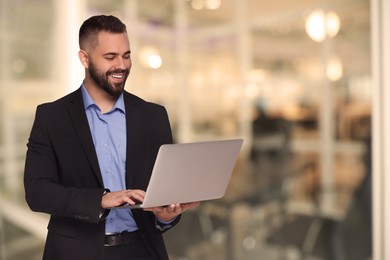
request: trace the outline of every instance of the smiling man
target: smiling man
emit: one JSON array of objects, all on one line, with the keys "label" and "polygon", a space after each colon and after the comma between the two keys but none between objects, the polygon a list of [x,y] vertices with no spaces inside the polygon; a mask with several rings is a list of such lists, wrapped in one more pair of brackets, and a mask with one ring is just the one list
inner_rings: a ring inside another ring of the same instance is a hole
[{"label": "smiling man", "polygon": [[100,15],[89,18],[82,24],[79,34],[79,58],[85,69],[85,78],[80,88],[74,92],[54,102],[39,105],[28,143],[24,179],[27,202],[32,210],[51,214],[43,259],[81,259],[85,260],[106,259],[168,259],[162,235],[179,221],[180,214],[200,203],[177,204],[161,207],[134,210],[126,209],[108,209],[125,203],[134,204],[143,200],[158,150],[162,144],[172,143],[172,135],[166,110],[162,106],[145,101],[140,98],[125,91],[125,84],[132,67],[130,45],[125,25],[117,17]]}]

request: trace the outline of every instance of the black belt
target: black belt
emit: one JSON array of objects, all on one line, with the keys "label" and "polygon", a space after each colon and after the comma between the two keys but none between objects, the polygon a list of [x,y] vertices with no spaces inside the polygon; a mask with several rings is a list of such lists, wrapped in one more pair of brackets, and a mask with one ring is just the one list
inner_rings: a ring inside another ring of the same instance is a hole
[{"label": "black belt", "polygon": [[141,239],[141,238],[138,231],[135,231],[131,232],[125,232],[113,234],[109,234],[105,235],[105,246],[116,246],[127,245],[137,240]]}]

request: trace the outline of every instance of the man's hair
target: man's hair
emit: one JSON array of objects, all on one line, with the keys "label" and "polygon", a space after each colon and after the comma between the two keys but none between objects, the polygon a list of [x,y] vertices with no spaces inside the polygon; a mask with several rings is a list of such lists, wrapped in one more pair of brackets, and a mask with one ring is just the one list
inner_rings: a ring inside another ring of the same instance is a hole
[{"label": "man's hair", "polygon": [[86,44],[90,44],[91,47],[94,48],[98,45],[98,33],[103,31],[113,33],[127,33],[126,25],[120,21],[117,17],[110,15],[109,16],[103,15],[97,15],[91,17],[84,21],[80,28],[79,33],[79,45],[82,50],[86,47]]}]

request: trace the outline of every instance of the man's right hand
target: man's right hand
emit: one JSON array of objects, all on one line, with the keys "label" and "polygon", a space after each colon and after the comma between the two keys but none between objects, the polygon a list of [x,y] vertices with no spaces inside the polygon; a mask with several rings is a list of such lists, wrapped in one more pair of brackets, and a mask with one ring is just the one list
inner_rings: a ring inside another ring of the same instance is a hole
[{"label": "man's right hand", "polygon": [[122,205],[127,203],[133,205],[137,203],[143,202],[145,194],[145,191],[141,190],[122,190],[124,191],[108,192],[102,196],[101,206],[103,209],[115,207]]}]

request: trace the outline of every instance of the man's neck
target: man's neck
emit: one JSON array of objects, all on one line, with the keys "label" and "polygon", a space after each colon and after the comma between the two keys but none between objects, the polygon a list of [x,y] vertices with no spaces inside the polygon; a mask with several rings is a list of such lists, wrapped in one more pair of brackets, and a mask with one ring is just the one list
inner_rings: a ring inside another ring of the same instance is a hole
[{"label": "man's neck", "polygon": [[97,106],[99,107],[102,113],[105,113],[111,111],[115,104],[116,100],[115,98],[110,95],[105,91],[101,88],[92,82],[91,82],[86,79],[84,81],[84,85],[88,93]]}]

